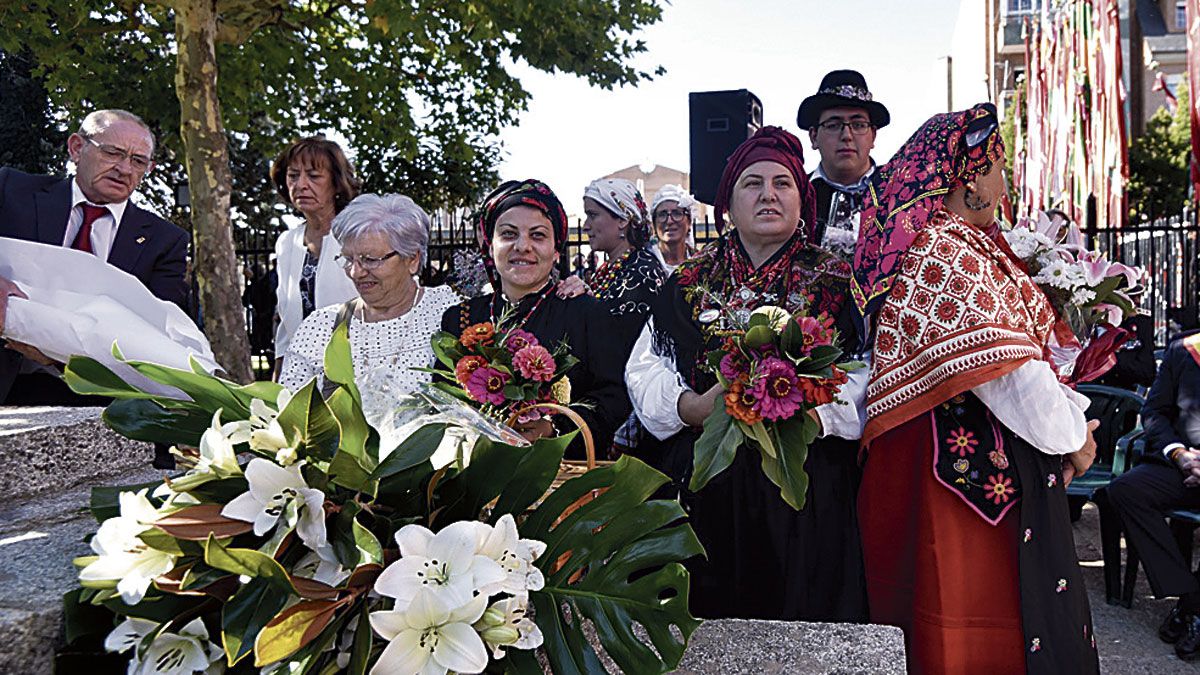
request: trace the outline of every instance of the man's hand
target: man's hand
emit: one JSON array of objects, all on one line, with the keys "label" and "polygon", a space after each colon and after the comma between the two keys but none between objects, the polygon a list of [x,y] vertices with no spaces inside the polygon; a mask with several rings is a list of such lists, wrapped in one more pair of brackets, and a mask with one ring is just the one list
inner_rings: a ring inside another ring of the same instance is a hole
[{"label": "man's hand", "polygon": [[[1066,460],[1063,471],[1064,487],[1076,476],[1084,474],[1091,466],[1095,459],[1097,450],[1093,432],[1100,424],[1099,420],[1092,420],[1087,423],[1086,439],[1082,447],[1077,451],[1066,456]],[[1068,470],[1068,463],[1071,469]]]},{"label": "man's hand", "polygon": [[1184,484],[1187,487],[1195,487],[1200,486],[1200,449],[1189,447],[1174,453],[1174,461],[1179,470],[1185,475]]},{"label": "man's hand", "polygon": [[12,341],[8,341],[7,347],[21,354],[32,361],[47,366],[58,366],[63,365],[52,359],[35,347],[29,344]]},{"label": "man's hand", "polygon": [[12,281],[0,275],[0,335],[4,334],[6,316],[8,304],[8,297],[13,296],[21,298],[29,297]]}]

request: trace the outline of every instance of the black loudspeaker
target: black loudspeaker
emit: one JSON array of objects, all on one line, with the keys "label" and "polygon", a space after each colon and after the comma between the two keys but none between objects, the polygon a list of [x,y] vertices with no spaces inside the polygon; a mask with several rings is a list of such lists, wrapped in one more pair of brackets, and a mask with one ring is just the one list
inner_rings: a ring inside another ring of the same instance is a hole
[{"label": "black loudspeaker", "polygon": [[727,91],[695,92],[689,94],[690,140],[690,186],[692,194],[700,201],[710,205],[714,203],[721,175],[728,158],[738,146],[762,127],[762,105],[758,97],[745,89]]}]

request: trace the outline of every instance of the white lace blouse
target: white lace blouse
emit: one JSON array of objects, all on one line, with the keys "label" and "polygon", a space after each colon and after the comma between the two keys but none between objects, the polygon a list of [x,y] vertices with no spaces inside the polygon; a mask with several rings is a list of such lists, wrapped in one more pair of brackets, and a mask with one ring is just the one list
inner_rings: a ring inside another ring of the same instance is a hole
[{"label": "white lace blouse", "polygon": [[[421,383],[430,381],[430,374],[411,370],[415,367],[430,367],[434,359],[429,340],[440,328],[442,314],[449,307],[461,302],[462,298],[448,286],[426,288],[415,306],[403,316],[386,321],[366,322],[356,313],[350,322],[349,337],[356,382],[364,398],[364,408],[374,408],[376,402],[368,400],[371,396],[392,396],[395,392],[410,393]],[[316,311],[303,321],[297,330],[283,359],[280,384],[295,392],[316,376],[319,388],[323,383],[324,355],[342,304],[325,307]]]}]

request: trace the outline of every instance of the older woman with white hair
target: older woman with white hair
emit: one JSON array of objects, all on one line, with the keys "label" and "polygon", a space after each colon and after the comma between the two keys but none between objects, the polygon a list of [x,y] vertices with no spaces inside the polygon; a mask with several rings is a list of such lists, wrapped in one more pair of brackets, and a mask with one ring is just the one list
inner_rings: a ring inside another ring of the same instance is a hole
[{"label": "older woman with white hair", "polygon": [[668,184],[660,188],[652,200],[651,213],[658,245],[651,249],[667,273],[672,273],[679,264],[696,253],[693,229],[695,199],[679,185]]},{"label": "older woman with white hair", "polygon": [[[357,297],[345,303],[328,306],[316,311],[302,322],[285,355],[280,382],[294,392],[316,376],[323,382],[324,352],[337,325],[347,323],[356,382],[367,398],[373,391],[381,395],[412,391],[431,376],[411,369],[428,366],[434,359],[429,338],[437,331],[443,312],[463,299],[447,286],[422,288],[417,277],[427,255],[430,217],[407,196],[364,194],[354,199],[332,221],[331,232],[342,249],[336,260],[357,289]],[[363,383],[381,384],[385,378],[388,386],[363,387]]]}]

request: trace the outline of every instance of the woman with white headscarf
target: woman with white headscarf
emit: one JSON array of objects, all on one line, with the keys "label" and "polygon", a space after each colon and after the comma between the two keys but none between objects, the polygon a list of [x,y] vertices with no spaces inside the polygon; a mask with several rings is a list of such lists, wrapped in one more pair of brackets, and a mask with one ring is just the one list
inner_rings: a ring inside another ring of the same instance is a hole
[{"label": "woman with white headscarf", "polygon": [[[630,353],[650,313],[653,301],[666,281],[667,274],[655,254],[650,239],[650,224],[644,199],[632,182],[622,179],[598,179],[590,184],[584,191],[585,228],[592,250],[607,253],[607,261],[594,272],[588,280],[590,290],[612,317],[610,338],[623,355]],[[636,418],[632,417],[617,433],[614,442],[619,448],[635,447],[640,433]]]},{"label": "woman with white headscarf", "polygon": [[658,244],[651,249],[668,275],[672,273],[678,265],[696,253],[694,236],[692,230],[694,215],[693,210],[695,199],[679,185],[669,184],[663,186],[655,195],[652,202],[651,212]]}]

